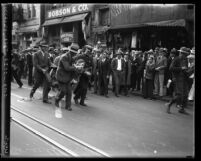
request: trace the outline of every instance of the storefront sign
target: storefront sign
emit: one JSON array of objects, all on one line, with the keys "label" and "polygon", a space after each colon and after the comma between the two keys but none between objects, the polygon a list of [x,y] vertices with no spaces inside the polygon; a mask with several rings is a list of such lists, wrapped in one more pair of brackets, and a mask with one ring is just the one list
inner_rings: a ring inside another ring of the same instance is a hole
[{"label": "storefront sign", "polygon": [[62,33],[61,36],[61,42],[73,42],[73,33],[71,32],[67,33]]},{"label": "storefront sign", "polygon": [[53,18],[66,16],[80,13],[86,12],[91,10],[92,6],[93,5],[85,4],[76,4],[74,5],[73,5],[65,7],[52,10],[49,10],[47,13],[47,19]]}]

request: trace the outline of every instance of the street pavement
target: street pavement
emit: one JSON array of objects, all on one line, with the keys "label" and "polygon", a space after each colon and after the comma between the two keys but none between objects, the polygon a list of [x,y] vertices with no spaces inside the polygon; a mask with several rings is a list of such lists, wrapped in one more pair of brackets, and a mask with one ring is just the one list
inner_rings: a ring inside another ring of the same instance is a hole
[{"label": "street pavement", "polygon": [[[55,118],[55,106],[42,103],[41,96],[42,89],[38,89],[34,96],[36,98],[32,101],[25,101],[21,98],[28,98],[31,89],[25,84],[22,88],[18,88],[18,84],[12,83],[11,94],[11,104],[13,104],[23,111],[45,122],[89,144],[94,146],[110,155],[112,157],[181,157],[194,156],[194,144],[195,146],[194,137],[194,106],[191,106],[186,109],[189,115],[180,114],[174,105],[171,110],[172,114],[167,114],[166,109],[165,102],[160,100],[155,101],[143,99],[141,96],[131,95],[129,97],[121,96],[117,98],[110,90],[108,99],[102,96],[92,94],[92,91],[88,91],[86,103],[89,106],[85,107],[79,105],[75,105],[72,99],[72,111],[68,111],[62,108],[62,118]],[[50,95],[54,96],[55,92],[51,91]],[[50,97],[53,104],[54,102],[54,97]],[[64,106],[64,102],[62,102],[62,106]]]},{"label": "street pavement", "polygon": [[24,128],[12,121],[11,122],[11,134],[10,138],[11,138],[10,154],[12,154],[9,156],[13,158],[18,157],[60,157],[69,157],[69,156],[57,148],[56,148],[49,143],[46,142]]}]

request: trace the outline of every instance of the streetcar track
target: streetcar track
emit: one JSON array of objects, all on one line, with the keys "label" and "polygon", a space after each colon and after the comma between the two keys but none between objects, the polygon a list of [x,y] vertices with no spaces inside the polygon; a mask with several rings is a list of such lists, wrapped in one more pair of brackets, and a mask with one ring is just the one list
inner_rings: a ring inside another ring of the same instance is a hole
[{"label": "streetcar track", "polygon": [[69,154],[74,157],[79,157],[77,156],[79,155],[74,152],[68,149],[60,144],[56,142],[50,138],[46,136],[39,132],[40,131],[35,130],[29,126],[26,125],[20,121],[14,118],[12,118],[13,121],[19,125],[23,127],[29,131],[30,131],[44,140],[56,147],[68,154]]},{"label": "streetcar track", "polygon": [[[97,149],[97,148],[82,141],[77,138],[74,137],[56,128],[38,119],[28,114],[23,112],[16,107],[18,106],[12,105],[11,104],[11,109],[17,112],[38,123],[41,125],[45,126],[46,128],[50,129],[55,132],[72,141],[77,143],[85,148],[89,149],[89,150],[94,152],[104,157],[111,157],[108,154],[99,149]],[[65,149],[62,151],[64,151],[68,152],[69,151]],[[73,155],[76,156],[76,154]]]}]

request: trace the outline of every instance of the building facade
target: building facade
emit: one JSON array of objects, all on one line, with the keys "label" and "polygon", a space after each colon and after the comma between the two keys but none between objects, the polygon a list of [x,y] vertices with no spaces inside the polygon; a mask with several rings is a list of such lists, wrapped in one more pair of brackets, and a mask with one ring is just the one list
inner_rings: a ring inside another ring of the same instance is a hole
[{"label": "building facade", "polygon": [[104,48],[112,48],[116,50],[121,47],[126,50],[138,49],[145,50],[158,46],[162,46],[169,49],[173,47],[180,48],[178,47],[185,46],[190,47],[194,46],[195,29],[195,6],[187,4],[186,5],[174,4],[69,4],[14,4],[13,25],[13,46],[17,46],[24,49],[35,44],[42,39],[45,39],[49,44],[53,44],[57,47],[69,46],[72,42],[76,42],[81,48],[86,44],[96,45],[99,41]]},{"label": "building facade", "polygon": [[114,49],[118,49],[120,47],[126,50],[138,49],[143,50],[153,49],[157,46],[161,46],[170,49],[174,47],[179,48],[183,46],[191,47],[194,46],[194,37],[195,33],[194,28],[194,17],[195,19],[194,5],[167,4],[110,4],[110,10],[111,20],[110,27],[108,35],[108,42],[112,42],[112,45],[110,44]]},{"label": "building facade", "polygon": [[[42,39],[41,20],[41,5],[39,4],[13,4],[14,11],[13,18],[13,25],[14,29],[13,32],[13,39],[17,41],[18,43],[18,48],[20,49],[24,49],[28,47],[33,46],[39,41]],[[15,15],[15,14],[20,13],[22,14],[20,16],[16,18]],[[16,27],[15,28],[14,26],[18,26]],[[15,9],[16,7],[17,9],[17,10]]]},{"label": "building facade", "polygon": [[86,44],[95,45],[99,40],[106,48],[106,31],[108,30],[110,21],[109,10],[109,6],[106,4],[95,5],[93,4],[53,4],[45,6],[45,19],[43,25],[43,34],[45,38],[49,44],[54,44],[59,47],[68,46],[73,42],[77,43],[81,48]]}]

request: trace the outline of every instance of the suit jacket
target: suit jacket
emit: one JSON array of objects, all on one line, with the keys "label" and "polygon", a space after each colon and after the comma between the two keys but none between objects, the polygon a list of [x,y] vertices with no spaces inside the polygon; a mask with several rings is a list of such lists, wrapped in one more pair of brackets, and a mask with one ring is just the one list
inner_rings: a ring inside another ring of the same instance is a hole
[{"label": "suit jacket", "polygon": [[[131,83],[131,60],[128,60],[128,69],[126,72],[126,63],[125,66],[124,72],[125,71],[124,73],[123,80],[122,84],[124,85],[127,84],[125,85],[130,85]],[[126,76],[126,74],[127,74],[127,75]]]},{"label": "suit jacket", "polygon": [[178,56],[176,57],[172,60],[171,66],[170,64],[169,70],[173,73],[172,74],[173,81],[181,82],[183,81],[187,81],[188,77],[187,75],[187,71],[183,70],[182,71],[182,66],[186,64],[187,67],[187,65],[184,60],[183,60],[179,57]]},{"label": "suit jacket", "polygon": [[109,59],[108,61],[107,57],[103,63],[101,58],[98,62],[98,69],[99,75],[105,76],[109,75],[110,70],[109,67],[110,69]]},{"label": "suit jacket", "polygon": [[[115,58],[114,58],[111,63],[111,68],[113,72],[116,72],[117,70],[118,60]],[[122,71],[123,73],[125,69],[125,63],[123,59],[121,59],[121,63]]]},{"label": "suit jacket", "polygon": [[94,56],[92,63],[92,74],[95,75],[97,74],[98,68],[98,59],[95,57]]},{"label": "suit jacket", "polygon": [[70,52],[67,53],[61,56],[60,60],[59,61],[58,67],[56,73],[56,79],[60,82],[65,83],[69,83],[73,78],[73,74],[74,74],[76,70],[75,67],[72,66],[72,58]]},{"label": "suit jacket", "polygon": [[154,75],[155,63],[153,62],[152,64],[148,64],[147,62],[145,69],[146,69],[145,72],[145,78],[148,79],[153,80],[154,79]]},{"label": "suit jacket", "polygon": [[32,67],[33,65],[33,58],[32,53],[29,52],[26,56],[27,64],[27,66]]},{"label": "suit jacket", "polygon": [[42,73],[42,69],[44,69],[48,70],[50,66],[50,64],[51,64],[49,59],[49,55],[48,53],[44,53],[44,57],[41,51],[37,51],[39,52],[35,52],[33,55],[33,61],[34,71],[34,75],[37,75],[38,73]]},{"label": "suit jacket", "polygon": [[[165,69],[167,66],[167,58],[164,56],[162,56],[161,60],[160,57],[157,57],[156,62],[156,66],[154,67],[158,68],[156,67],[161,67],[159,70],[159,74],[164,74]],[[156,70],[156,72],[157,72],[157,71]]]}]

